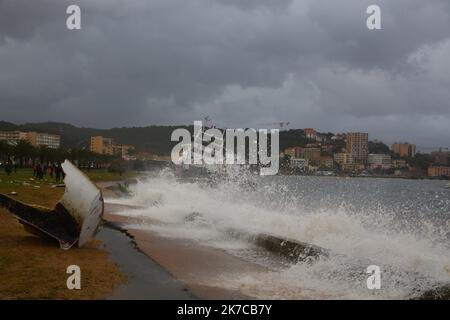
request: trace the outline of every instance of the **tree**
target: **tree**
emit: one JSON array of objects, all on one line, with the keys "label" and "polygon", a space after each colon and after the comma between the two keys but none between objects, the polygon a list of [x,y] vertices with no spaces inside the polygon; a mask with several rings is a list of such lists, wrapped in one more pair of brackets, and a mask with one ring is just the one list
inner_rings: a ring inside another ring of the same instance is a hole
[{"label": "tree", "polygon": [[410,158],[408,159],[408,163],[413,167],[422,168],[420,169],[426,170],[433,162],[433,160],[430,154],[427,154],[417,153],[414,158]]},{"label": "tree", "polygon": [[36,150],[31,143],[25,140],[19,140],[15,147],[14,148],[14,155],[18,158],[20,167],[23,167],[23,162],[24,164],[25,159],[34,158],[36,155]]},{"label": "tree", "polygon": [[5,141],[0,141],[0,160],[2,159],[6,159],[11,157],[13,152],[12,147],[12,146]]},{"label": "tree", "polygon": [[380,142],[369,141],[369,153],[374,154],[391,154],[390,148],[386,145],[384,143]]},{"label": "tree", "polygon": [[120,159],[117,159],[112,162],[110,168],[109,166],[109,171],[112,172],[119,173],[120,177],[126,170],[126,163],[124,160]]}]

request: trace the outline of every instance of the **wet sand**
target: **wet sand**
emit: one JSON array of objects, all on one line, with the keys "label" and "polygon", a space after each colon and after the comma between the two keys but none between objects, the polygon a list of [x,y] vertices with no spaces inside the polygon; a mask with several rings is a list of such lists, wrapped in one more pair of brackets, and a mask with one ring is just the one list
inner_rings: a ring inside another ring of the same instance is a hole
[{"label": "wet sand", "polygon": [[[144,254],[151,263],[142,268],[153,269],[142,272],[141,277],[149,276],[157,277],[163,273],[153,271],[159,268],[165,271],[193,293],[193,296],[203,299],[252,299],[244,295],[237,290],[231,290],[220,287],[218,279],[224,274],[239,277],[242,273],[263,272],[268,270],[259,265],[240,259],[222,250],[181,239],[171,239],[152,231],[135,229],[126,226],[133,223],[133,219],[115,214],[119,210],[123,211],[124,207],[107,203],[104,218],[111,227],[120,229],[128,235],[130,242],[132,238],[137,249]],[[121,257],[124,263],[125,272],[135,262],[128,258]],[[170,289],[159,299],[165,299],[166,295],[170,299]],[[127,297],[124,293],[116,292],[118,298]],[[176,296],[178,287],[172,291]],[[167,281],[167,277],[165,280],[153,280],[157,282]],[[152,295],[148,295],[150,300]],[[129,292],[133,293],[131,288]]]},{"label": "wet sand", "polygon": [[196,299],[195,295],[155,262],[136,249],[131,239],[125,234],[117,230],[104,226],[99,231],[97,238],[102,241],[102,248],[110,253],[109,258],[120,267],[121,271],[127,276],[127,281],[119,286],[114,290],[113,294],[109,295],[106,299],[113,300],[117,299],[122,300],[136,300],[159,299],[187,300]]}]

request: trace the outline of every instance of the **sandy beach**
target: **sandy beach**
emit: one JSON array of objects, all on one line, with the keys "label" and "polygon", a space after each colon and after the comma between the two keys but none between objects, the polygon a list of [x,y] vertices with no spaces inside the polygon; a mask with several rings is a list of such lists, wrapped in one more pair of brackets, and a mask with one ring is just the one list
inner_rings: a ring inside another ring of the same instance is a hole
[{"label": "sandy beach", "polygon": [[[218,279],[223,274],[239,274],[245,272],[263,272],[268,270],[258,265],[238,258],[222,250],[187,241],[182,241],[162,236],[155,232],[127,227],[125,226],[133,223],[133,219],[115,214],[114,211],[123,210],[123,206],[118,206],[107,203],[104,218],[112,228],[120,230],[127,235],[129,241],[133,242],[137,250],[143,253],[151,264],[150,269],[156,270],[157,266],[165,270],[198,298],[203,299],[252,299],[237,290],[226,289],[218,286],[216,281],[210,284],[210,279]],[[103,242],[108,241],[100,234],[99,239]],[[125,297],[120,293],[117,297]],[[118,251],[115,247],[111,252]],[[176,295],[169,298],[176,299]],[[164,295],[158,298],[165,299]],[[175,287],[173,293],[177,294]],[[126,241],[123,237],[121,241]]]}]

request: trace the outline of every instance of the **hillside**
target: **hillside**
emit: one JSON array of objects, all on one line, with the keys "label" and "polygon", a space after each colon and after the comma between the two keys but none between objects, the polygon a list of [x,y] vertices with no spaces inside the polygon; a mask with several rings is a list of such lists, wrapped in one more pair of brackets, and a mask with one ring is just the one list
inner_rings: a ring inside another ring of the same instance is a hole
[{"label": "hillside", "polygon": [[26,131],[32,131],[52,133],[61,135],[61,144],[63,148],[74,148],[79,149],[84,148],[88,148],[90,144],[90,136],[99,135],[112,138],[119,144],[128,144],[133,145],[139,150],[150,151],[157,154],[169,154],[172,147],[175,143],[170,143],[170,136],[173,130],[182,126],[156,126],[106,129],[101,129],[78,127],[69,124],[53,122],[39,123],[27,123],[18,125],[0,120],[0,131],[9,131],[13,130]]},{"label": "hillside", "polygon": [[[31,131],[53,133],[61,135],[61,144],[63,148],[74,148],[76,149],[89,148],[91,136],[98,135],[113,138],[117,143],[134,145],[138,151],[146,151],[161,155],[169,155],[176,142],[170,142],[171,133],[177,128],[186,128],[193,133],[193,126],[158,126],[136,127],[126,127],[107,129],[101,129],[78,127],[69,124],[53,122],[37,123],[27,123],[18,125],[0,120],[0,131],[8,131],[12,130]],[[290,147],[299,146],[304,146],[310,141],[306,138],[303,130],[299,129],[292,129],[280,132],[280,150]],[[369,143],[370,152],[378,153],[389,153],[389,148],[383,143]],[[335,147],[336,151],[341,149],[346,144],[342,142],[334,142],[330,140],[332,133],[326,133],[329,143]]]}]

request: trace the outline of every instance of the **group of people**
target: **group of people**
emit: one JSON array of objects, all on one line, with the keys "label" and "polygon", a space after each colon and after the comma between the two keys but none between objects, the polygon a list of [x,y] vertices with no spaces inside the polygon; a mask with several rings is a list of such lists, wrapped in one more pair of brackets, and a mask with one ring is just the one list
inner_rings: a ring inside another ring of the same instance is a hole
[{"label": "group of people", "polygon": [[[60,182],[64,179],[65,175],[61,165],[60,161],[52,163],[50,162],[42,162],[37,161],[32,164],[33,172],[33,177],[38,180],[42,180],[48,174],[50,178],[55,180],[55,182]],[[0,161],[0,166],[4,165],[3,166],[5,172],[7,176],[10,176],[13,172],[17,172],[18,165],[17,161],[11,159],[7,159],[3,164]]]},{"label": "group of people", "polygon": [[53,163],[44,163],[36,162],[33,167],[33,175],[36,179],[41,180],[43,179],[46,174],[50,174],[49,175],[51,179],[55,178],[55,182],[59,182],[64,179],[65,175],[61,165],[60,161]]}]

